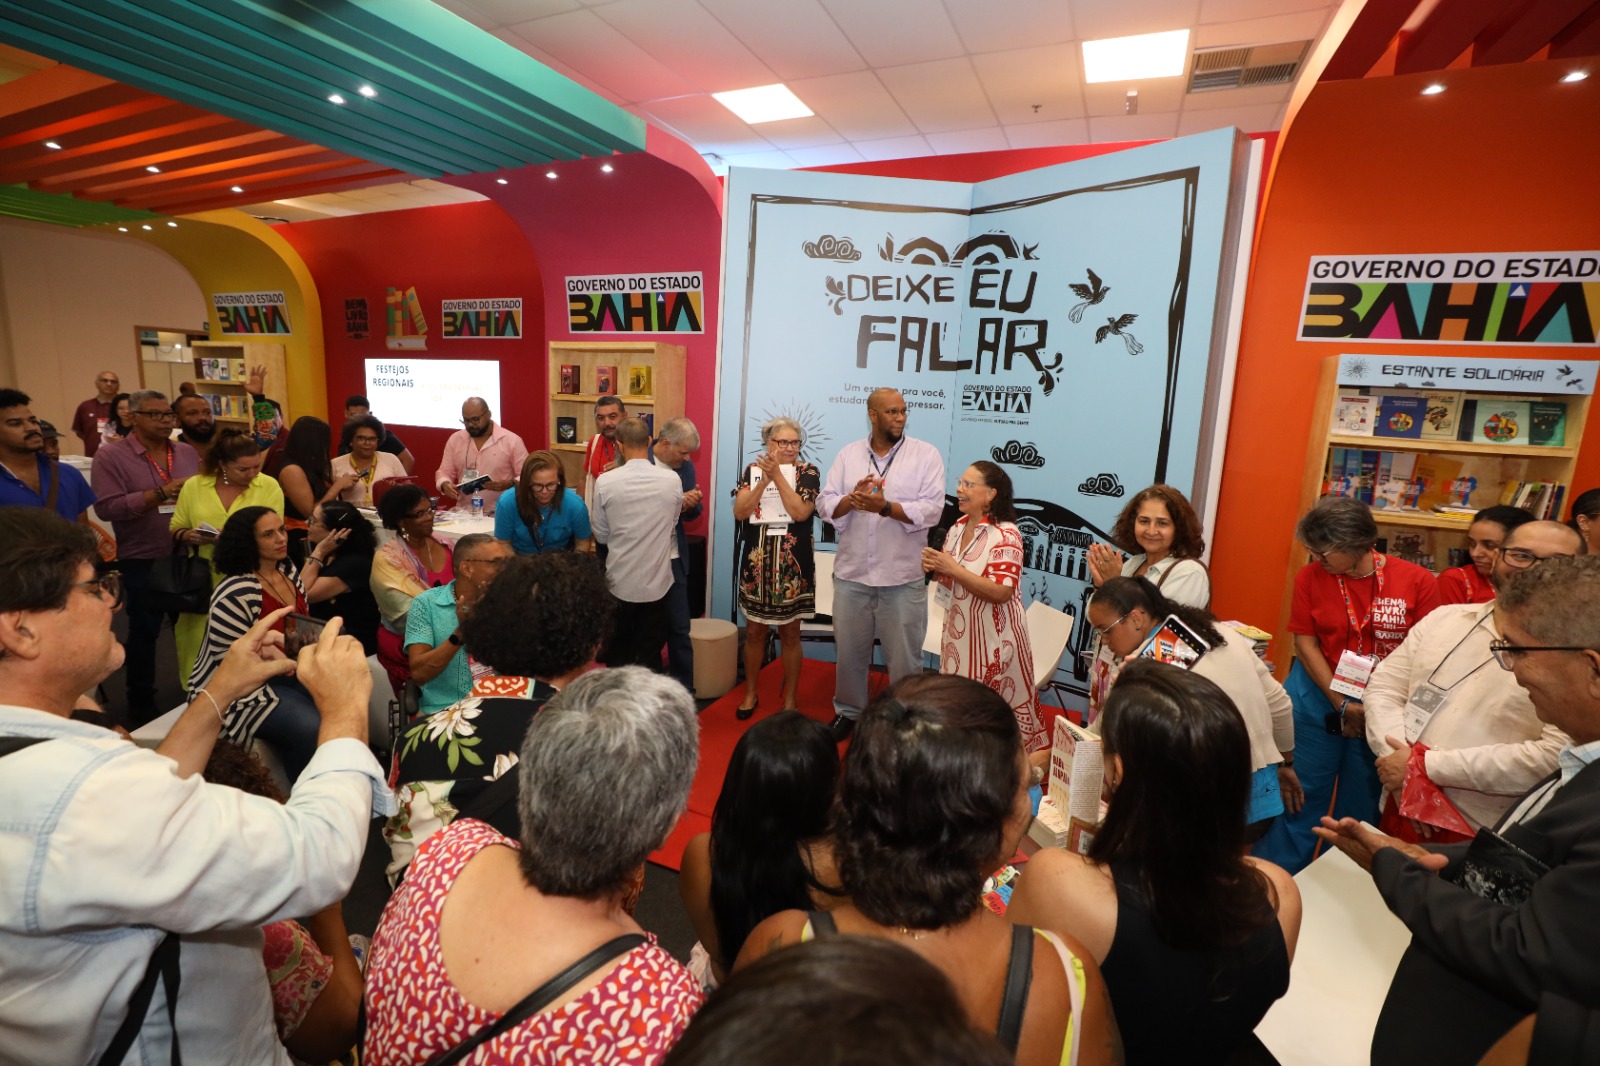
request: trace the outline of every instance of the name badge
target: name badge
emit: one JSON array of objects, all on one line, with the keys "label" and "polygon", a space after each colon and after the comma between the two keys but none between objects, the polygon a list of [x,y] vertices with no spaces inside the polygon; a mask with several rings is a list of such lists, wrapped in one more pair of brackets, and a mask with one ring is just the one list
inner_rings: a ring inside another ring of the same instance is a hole
[{"label": "name badge", "polygon": [[1358,699],[1362,697],[1372,672],[1378,661],[1376,657],[1360,655],[1346,649],[1341,655],[1329,687],[1335,691]]},{"label": "name badge", "polygon": [[175,513],[176,509],[176,503],[172,504],[163,504],[158,506],[158,513],[164,515],[171,515]]},{"label": "name badge", "polygon": [[936,606],[943,611],[948,611],[953,602],[953,579],[945,575],[939,575],[933,583],[933,593]]},{"label": "name badge", "polygon": [[1405,737],[1408,743],[1415,743],[1433,716],[1448,698],[1449,692],[1425,681],[1411,696],[1406,706],[1404,719]]}]

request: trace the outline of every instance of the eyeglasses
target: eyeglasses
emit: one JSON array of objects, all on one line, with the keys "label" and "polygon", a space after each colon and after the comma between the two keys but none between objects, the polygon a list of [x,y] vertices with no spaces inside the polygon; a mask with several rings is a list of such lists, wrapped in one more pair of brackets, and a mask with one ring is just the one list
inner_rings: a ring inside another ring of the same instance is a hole
[{"label": "eyeglasses", "polygon": [[175,413],[169,410],[165,411],[139,410],[132,413],[136,415],[150,418],[159,421],[173,421],[176,417]]},{"label": "eyeglasses", "polygon": [[559,482],[553,481],[548,483],[538,482],[532,482],[530,486],[533,492],[544,493],[555,492],[560,486]]},{"label": "eyeglasses", "polygon": [[979,488],[989,488],[986,484],[980,481],[971,481],[963,479],[959,481],[957,487],[963,489],[970,491]]},{"label": "eyeglasses", "polygon": [[73,588],[84,588],[97,598],[103,601],[109,600],[112,609],[116,610],[123,605],[123,590],[119,572],[111,571],[84,582],[74,583]]},{"label": "eyeglasses", "polygon": [[1514,547],[1499,549],[1502,557],[1507,564],[1516,569],[1524,569],[1535,563],[1555,558],[1572,558],[1571,553],[1554,553],[1549,555],[1541,556],[1528,549]]},{"label": "eyeglasses", "polygon": [[380,442],[378,437],[369,435],[357,435],[352,438],[352,443],[372,444],[375,445]]},{"label": "eyeglasses", "polygon": [[474,416],[464,417],[460,419],[461,424],[465,426],[470,426],[484,423],[488,421],[491,416],[486,415],[482,416]]},{"label": "eyeglasses", "polygon": [[402,516],[405,520],[418,520],[432,513],[432,509],[431,505],[425,505],[416,510],[408,513]]},{"label": "eyeglasses", "polygon": [[1490,651],[1498,665],[1503,669],[1509,671],[1513,670],[1517,656],[1535,652],[1578,652],[1598,650],[1583,646],[1519,646],[1503,639],[1490,642]]},{"label": "eyeglasses", "polygon": [[462,559],[455,560],[458,565],[466,563],[479,563],[497,568],[506,564],[509,560],[503,557],[491,558],[483,558]]},{"label": "eyeglasses", "polygon": [[796,448],[800,447],[801,443],[800,439],[779,439],[773,438],[768,442],[775,447]]},{"label": "eyeglasses", "polygon": [[1093,631],[1103,639],[1114,629],[1125,621],[1131,615],[1131,611],[1126,613],[1113,622],[1103,627],[1092,627]]}]

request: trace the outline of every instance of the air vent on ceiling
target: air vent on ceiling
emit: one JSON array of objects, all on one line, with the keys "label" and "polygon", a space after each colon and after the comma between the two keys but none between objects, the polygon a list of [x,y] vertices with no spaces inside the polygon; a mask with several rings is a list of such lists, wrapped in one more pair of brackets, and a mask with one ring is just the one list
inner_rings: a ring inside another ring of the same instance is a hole
[{"label": "air vent on ceiling", "polygon": [[1276,85],[1293,82],[1312,42],[1299,41],[1196,51],[1193,56],[1188,92],[1204,92],[1228,89]]}]

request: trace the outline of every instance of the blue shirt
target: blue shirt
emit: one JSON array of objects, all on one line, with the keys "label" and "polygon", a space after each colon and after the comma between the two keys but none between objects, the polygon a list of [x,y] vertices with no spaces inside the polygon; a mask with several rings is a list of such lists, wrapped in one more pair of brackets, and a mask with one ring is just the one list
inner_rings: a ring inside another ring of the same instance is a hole
[{"label": "blue shirt", "polygon": [[[678,557],[686,568],[688,557],[686,523],[698,518],[703,510],[703,501],[698,503],[680,515],[675,532],[676,544]],[[678,475],[685,495],[696,488],[697,480],[695,467],[692,460],[686,457],[674,472]],[[653,443],[648,455],[652,464],[657,464]]]},{"label": "blue shirt", "polygon": [[532,554],[571,549],[577,541],[590,538],[592,534],[587,507],[579,494],[570,488],[564,489],[559,510],[549,506],[540,509],[541,522],[537,534],[526,525],[517,509],[514,487],[501,493],[495,513],[495,538],[510,542],[517,554]]},{"label": "blue shirt", "polygon": [[[414,644],[424,644],[431,649],[443,643],[458,627],[455,599],[455,584],[453,580],[447,584],[426,590],[413,598],[409,609],[403,646],[408,650]],[[442,710],[467,697],[471,690],[472,680],[468,656],[464,648],[458,648],[447,665],[433,680],[420,685],[420,708],[423,713],[429,714]]]},{"label": "blue shirt", "polygon": [[[4,466],[0,464],[0,505],[11,505],[43,507],[50,493],[52,463],[42,451],[37,454],[39,477],[42,493],[36,493]],[[95,502],[96,496],[81,473],[66,463],[55,463],[55,468],[61,471],[61,485],[55,508],[57,514],[70,521],[74,521]]]}]

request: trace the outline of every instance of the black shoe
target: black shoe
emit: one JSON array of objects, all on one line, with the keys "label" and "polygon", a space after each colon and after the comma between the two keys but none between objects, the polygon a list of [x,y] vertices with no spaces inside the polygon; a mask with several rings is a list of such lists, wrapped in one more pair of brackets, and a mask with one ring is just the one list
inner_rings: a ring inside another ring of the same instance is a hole
[{"label": "black shoe", "polygon": [[856,724],[855,719],[845,717],[837,714],[828,728],[836,744],[842,742],[851,736]]},{"label": "black shoe", "polygon": [[741,720],[747,720],[751,718],[756,710],[759,706],[759,696],[749,707],[740,706],[736,708],[736,719]]}]

